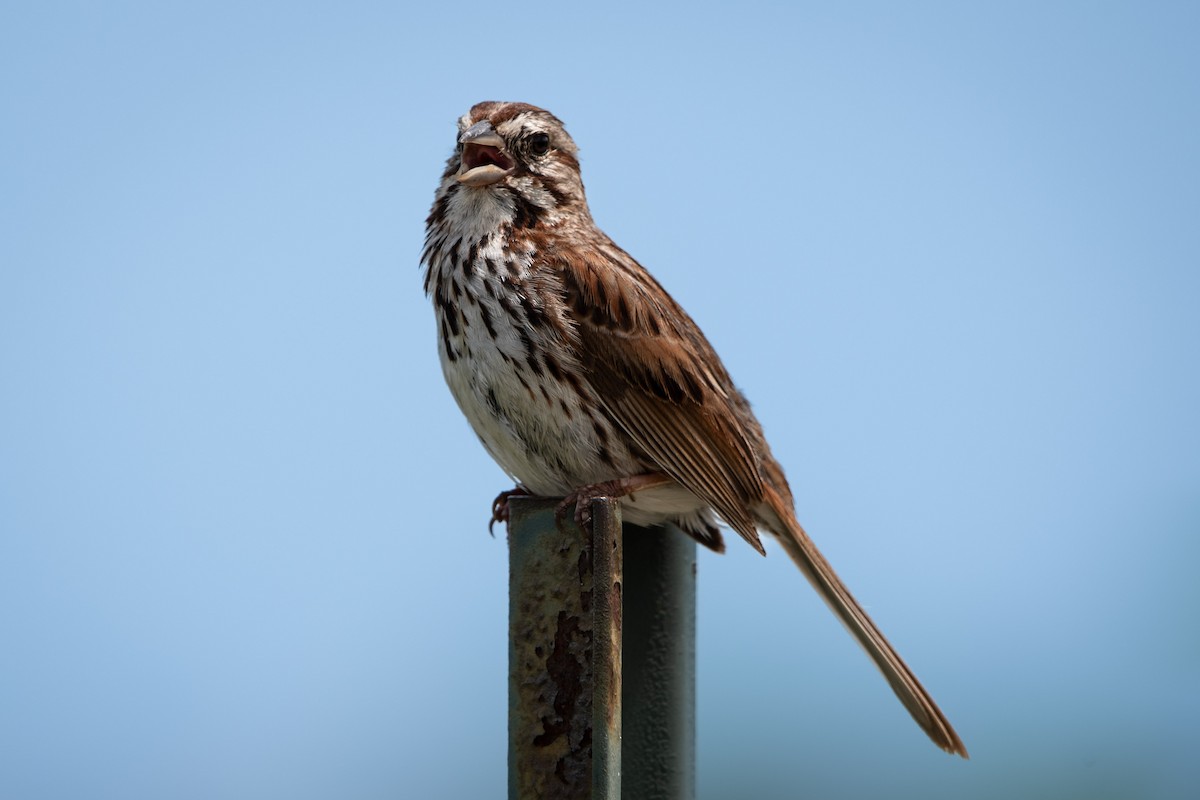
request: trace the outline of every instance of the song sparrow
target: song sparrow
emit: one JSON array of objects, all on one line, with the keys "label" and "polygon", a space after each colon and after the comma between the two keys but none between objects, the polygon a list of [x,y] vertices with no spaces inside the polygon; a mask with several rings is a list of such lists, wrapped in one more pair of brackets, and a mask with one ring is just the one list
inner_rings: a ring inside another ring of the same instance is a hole
[{"label": "song sparrow", "polygon": [[[673,523],[718,553],[724,549],[718,517],[764,555],[756,529],[772,533],[868,653],[912,716],[941,749],[967,757],[965,747],[936,704],[831,568],[795,518],[791,491],[752,411],[700,329],[657,281],[594,224],[586,201],[575,144],[555,115],[523,103],[483,102],[460,118],[456,152],[449,158],[429,216],[423,256],[425,291],[431,294],[438,325],[440,361],[451,392],[491,456],[519,483],[515,492],[566,498],[582,510],[593,496],[620,496],[625,519],[637,524]],[[495,516],[504,519],[508,492],[496,500]]]}]

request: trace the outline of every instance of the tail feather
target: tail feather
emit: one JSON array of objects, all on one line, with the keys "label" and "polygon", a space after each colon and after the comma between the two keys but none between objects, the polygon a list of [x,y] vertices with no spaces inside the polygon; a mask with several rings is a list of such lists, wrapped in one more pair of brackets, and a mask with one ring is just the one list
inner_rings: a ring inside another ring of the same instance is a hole
[{"label": "tail feather", "polygon": [[949,722],[916,677],[855,599],[796,520],[789,503],[785,503],[773,489],[768,486],[765,499],[772,516],[778,518],[779,527],[768,525],[778,536],[783,546],[814,587],[876,664],[902,703],[935,744],[947,752],[968,758],[966,748]]}]

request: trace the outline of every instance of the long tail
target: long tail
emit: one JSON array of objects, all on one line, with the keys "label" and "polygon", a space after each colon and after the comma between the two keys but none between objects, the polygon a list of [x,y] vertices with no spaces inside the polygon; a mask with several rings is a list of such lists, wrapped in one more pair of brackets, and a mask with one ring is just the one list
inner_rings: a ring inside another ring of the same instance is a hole
[{"label": "long tail", "polygon": [[785,503],[773,488],[767,487],[765,500],[768,508],[779,521],[782,530],[775,530],[785,549],[834,612],[864,648],[880,670],[902,703],[935,744],[945,751],[968,758],[966,748],[951,725],[926,690],[842,582],[797,521],[789,503]]}]

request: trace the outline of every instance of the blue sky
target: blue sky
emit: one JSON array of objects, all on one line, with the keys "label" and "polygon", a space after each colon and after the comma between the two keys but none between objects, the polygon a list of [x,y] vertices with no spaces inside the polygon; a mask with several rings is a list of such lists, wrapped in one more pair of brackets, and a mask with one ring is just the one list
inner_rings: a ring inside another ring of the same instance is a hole
[{"label": "blue sky", "polygon": [[522,7],[465,2],[434,10],[391,4],[10,4],[0,11],[0,745],[0,796],[27,798],[491,798],[505,786],[506,550],[485,532],[490,500],[507,481],[481,450],[440,379],[433,321],[417,267],[425,216],[460,113],[482,98],[532,101],[560,115],[579,144],[594,217],[652,271],[701,324],[752,401],[796,492],[800,519],[943,706],[974,756],[963,764],[931,748],[850,639],[777,549],[764,560],[743,547],[700,558],[698,797],[1174,797],[1200,778],[1191,747],[1200,735],[1200,581],[1200,422],[1200,66],[1197,6],[1185,3],[846,4]]}]

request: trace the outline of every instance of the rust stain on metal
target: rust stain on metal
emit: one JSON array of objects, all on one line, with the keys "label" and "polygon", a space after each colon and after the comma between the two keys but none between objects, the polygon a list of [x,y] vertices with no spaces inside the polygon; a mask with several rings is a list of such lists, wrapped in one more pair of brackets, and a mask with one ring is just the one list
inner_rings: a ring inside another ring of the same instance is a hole
[{"label": "rust stain on metal", "polygon": [[[570,616],[564,611],[559,613],[553,648],[544,663],[548,675],[556,690],[552,700],[554,717],[542,716],[543,731],[532,739],[534,746],[545,747],[551,744],[560,736],[569,734],[572,720],[576,718],[576,705],[580,702],[586,666],[578,656],[589,650],[591,637],[586,632],[581,630],[579,617]],[[582,647],[571,647],[578,642]]]},{"label": "rust stain on metal", "polygon": [[614,631],[612,638],[613,662],[618,666],[614,671],[614,679],[608,684],[608,694],[605,705],[606,709],[606,722],[609,728],[617,728],[616,734],[619,741],[619,731],[621,695],[621,674],[622,584],[618,578],[611,583],[609,600]]}]

